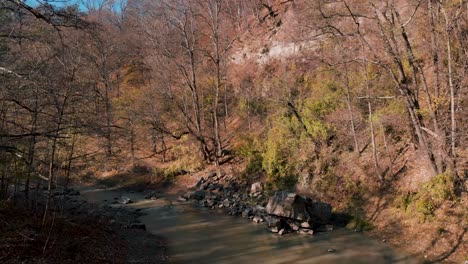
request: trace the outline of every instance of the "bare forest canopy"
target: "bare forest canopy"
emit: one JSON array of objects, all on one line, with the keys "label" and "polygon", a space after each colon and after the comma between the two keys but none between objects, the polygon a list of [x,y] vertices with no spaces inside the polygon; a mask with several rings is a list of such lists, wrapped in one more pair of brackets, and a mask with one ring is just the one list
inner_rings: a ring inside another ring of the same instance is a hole
[{"label": "bare forest canopy", "polygon": [[1,194],[6,195],[11,184],[24,187],[27,198],[31,183],[42,179],[52,189],[58,177],[69,179],[75,168],[100,156],[113,157],[125,154],[135,166],[145,154],[161,155],[163,161],[179,159],[177,171],[192,172],[212,163],[222,173],[222,166],[238,157],[247,163],[242,175],[264,175],[272,188],[281,189],[299,186],[308,189],[317,177],[339,191],[350,183],[386,182],[399,178],[422,176],[427,181],[447,174],[454,192],[461,194],[467,173],[467,135],[468,5],[467,1],[405,0],[368,1],[352,0],[130,0],[117,2],[108,0],[85,0],[76,5],[57,7],[48,3],[32,6],[21,0],[0,0],[0,146]]}]

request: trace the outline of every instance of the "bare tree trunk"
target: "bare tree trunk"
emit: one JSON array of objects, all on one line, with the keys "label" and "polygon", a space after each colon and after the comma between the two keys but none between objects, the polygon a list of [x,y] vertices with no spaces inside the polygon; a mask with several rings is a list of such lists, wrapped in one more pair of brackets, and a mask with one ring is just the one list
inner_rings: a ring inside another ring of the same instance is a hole
[{"label": "bare tree trunk", "polygon": [[369,87],[369,83],[367,65],[366,66],[365,72],[366,76],[366,90],[367,96],[368,114],[370,130],[371,139],[372,151],[373,162],[377,177],[382,181],[384,180],[382,175],[380,171],[378,160],[376,147],[375,134],[373,120],[373,112],[371,102],[371,97]]},{"label": "bare tree trunk", "polygon": [[218,109],[219,105],[220,93],[222,87],[221,70],[221,58],[219,29],[220,23],[221,2],[217,0],[208,8],[211,21],[212,38],[215,56],[213,58],[216,69],[215,92],[213,102],[213,110],[212,108],[213,116],[214,131],[215,145],[215,163],[217,171],[217,175],[221,176],[220,161],[222,150],[220,131],[218,115]]},{"label": "bare tree trunk", "polygon": [[76,141],[77,140],[77,136],[78,135],[74,134],[72,136],[72,142],[69,153],[67,161],[66,171],[65,176],[66,180],[64,188],[67,189],[70,181],[70,177],[72,164]]},{"label": "bare tree trunk", "polygon": [[356,134],[354,121],[353,112],[351,104],[350,91],[348,73],[348,68],[346,62],[345,65],[345,79],[346,95],[346,99],[348,111],[349,113],[350,121],[355,148],[355,151],[358,156],[359,156],[360,151],[358,143]]},{"label": "bare tree trunk", "polygon": [[450,94],[450,107],[451,129],[451,154],[453,159],[455,160],[456,158],[456,129],[455,106],[455,94],[453,81],[452,58],[451,52],[452,52],[450,35],[450,31],[451,30],[447,29],[447,44],[446,42],[447,47],[448,79]]},{"label": "bare tree trunk", "polygon": [[104,76],[105,94],[105,104],[106,124],[106,133],[105,135],[107,143],[106,146],[106,151],[108,156],[111,156],[113,152],[112,149],[112,115],[111,104],[109,94],[110,86],[108,78],[108,76]]},{"label": "bare tree trunk", "polygon": [[166,158],[167,148],[164,138],[164,137],[163,135],[161,139],[162,145],[162,162],[166,162]]},{"label": "bare tree trunk", "polygon": [[[35,133],[37,128],[38,110],[38,89],[36,86],[35,95],[34,93],[35,100],[34,107],[34,111],[32,115],[32,123],[30,132],[32,136],[31,139],[28,154],[29,155],[28,162],[29,167],[33,167],[35,153],[36,143],[36,136],[34,136]],[[29,169],[26,180],[25,185],[25,199],[27,204],[29,205],[29,196],[30,182],[31,176],[33,172],[31,169]]]},{"label": "bare tree trunk", "polygon": [[[403,97],[406,109],[409,115],[412,126],[419,146],[424,153],[429,163],[432,175],[437,175],[437,170],[433,158],[433,154],[430,148],[429,148],[427,140],[422,130],[422,117],[419,110],[420,110],[417,94],[417,88],[410,90],[409,81],[406,75],[401,58],[393,48],[386,34],[386,31],[378,15],[376,6],[372,4],[374,11],[374,16],[378,25],[382,39],[384,43],[386,51],[393,60],[399,74],[399,78],[392,68],[386,65],[381,65],[388,70],[396,86]],[[394,34],[392,29],[389,34]]]},{"label": "bare tree trunk", "polygon": [[[441,174],[443,169],[442,160],[442,149],[444,144],[439,127],[437,117],[435,111],[433,107],[433,101],[427,84],[425,75],[423,70],[417,63],[414,55],[412,46],[407,35],[405,27],[400,20],[400,15],[398,11],[394,8],[394,12],[400,27],[401,31],[401,35],[406,47],[408,58],[413,74],[413,78],[418,78],[417,77],[418,73],[421,78],[423,87],[426,94],[427,104],[434,128],[435,139],[435,143],[436,144],[432,144],[432,148],[434,156],[435,166],[437,172]],[[418,86],[418,84],[415,79],[415,85]],[[434,145],[436,149],[434,152]]]},{"label": "bare tree trunk", "polygon": [[135,128],[132,120],[130,120],[130,137],[131,159],[132,167],[135,167]]},{"label": "bare tree trunk", "polygon": [[434,8],[432,4],[433,0],[429,0],[428,2],[428,6],[431,24],[431,39],[432,57],[432,61],[434,69],[433,68],[433,73],[435,77],[434,84],[434,97],[437,98],[439,97],[440,86],[440,82],[439,59],[439,43],[436,30],[436,16],[434,10]]},{"label": "bare tree trunk", "polygon": [[[393,176],[393,157],[392,157],[390,149],[388,144],[386,135],[384,126],[379,122],[381,129],[382,129],[382,133],[384,145],[386,151],[389,159],[389,171],[391,176]],[[385,175],[381,176],[384,177],[384,176]]]},{"label": "bare tree trunk", "polygon": [[49,209],[51,201],[53,184],[54,178],[54,168],[55,162],[54,164],[55,157],[57,138],[58,137],[54,137],[52,140],[50,156],[49,161],[49,165],[48,184],[48,188],[47,186],[48,193],[46,202],[44,210],[44,213],[42,221],[42,226],[46,225],[47,216]]}]

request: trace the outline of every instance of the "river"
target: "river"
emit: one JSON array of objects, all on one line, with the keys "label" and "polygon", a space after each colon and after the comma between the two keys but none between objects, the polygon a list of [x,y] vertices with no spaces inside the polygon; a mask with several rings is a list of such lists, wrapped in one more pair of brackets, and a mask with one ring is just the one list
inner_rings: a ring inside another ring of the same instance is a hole
[{"label": "river", "polygon": [[376,264],[383,263],[421,263],[416,259],[381,242],[367,237],[359,232],[355,232],[344,229],[338,229],[330,232],[313,235],[288,234],[281,236],[269,232],[264,224],[257,224],[242,218],[230,216],[222,212],[195,206],[191,203],[180,203],[169,197],[156,200],[145,200],[143,193],[124,193],[120,191],[105,189],[89,189],[82,191],[82,197],[90,202],[109,204],[116,197],[124,196],[132,199],[134,203],[125,206],[135,209],[140,209],[146,214],[139,219],[146,225],[148,232],[162,236],[169,240],[169,247],[172,263],[218,263],[222,264],[237,263],[260,263],[265,264],[288,263],[341,263],[345,264],[368,263]]}]

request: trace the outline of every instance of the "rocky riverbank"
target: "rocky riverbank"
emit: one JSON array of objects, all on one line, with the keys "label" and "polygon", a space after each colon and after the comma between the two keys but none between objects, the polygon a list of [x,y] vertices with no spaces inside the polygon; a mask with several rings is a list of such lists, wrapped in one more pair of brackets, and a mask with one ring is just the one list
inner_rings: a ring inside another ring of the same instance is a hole
[{"label": "rocky riverbank", "polygon": [[[332,214],[332,207],[328,204],[293,192],[281,191],[268,196],[261,182],[256,182],[250,185],[240,183],[232,179],[217,176],[215,171],[201,178],[195,185],[191,187],[189,192],[179,196],[178,200],[182,202],[189,201],[193,201],[197,203],[201,206],[224,211],[229,215],[238,216],[248,219],[256,223],[264,223],[270,231],[279,235],[283,235],[289,233],[296,233],[312,235],[317,232],[333,231],[334,226],[346,224],[343,219],[339,220],[336,216]],[[154,199],[158,197],[159,193],[151,193],[146,197],[149,199]]]}]

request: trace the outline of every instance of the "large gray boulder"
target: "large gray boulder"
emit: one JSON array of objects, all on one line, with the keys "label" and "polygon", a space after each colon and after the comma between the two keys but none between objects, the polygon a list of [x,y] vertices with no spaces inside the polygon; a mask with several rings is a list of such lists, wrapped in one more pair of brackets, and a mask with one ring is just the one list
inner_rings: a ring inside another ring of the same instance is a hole
[{"label": "large gray boulder", "polygon": [[325,224],[329,223],[332,213],[332,209],[331,205],[312,199],[308,197],[299,195],[295,193],[285,191],[281,191],[275,193],[269,200],[266,208],[266,212],[271,215],[293,219],[302,222],[310,222],[318,224]]}]

